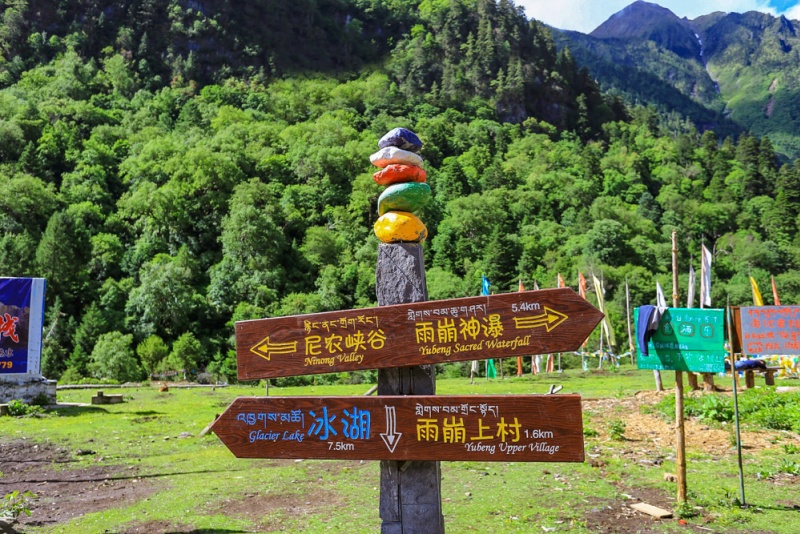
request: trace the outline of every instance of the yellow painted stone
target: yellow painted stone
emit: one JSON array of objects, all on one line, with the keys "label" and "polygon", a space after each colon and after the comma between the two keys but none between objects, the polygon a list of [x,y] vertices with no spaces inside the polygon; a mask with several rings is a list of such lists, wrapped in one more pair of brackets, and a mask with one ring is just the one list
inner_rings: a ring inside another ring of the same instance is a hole
[{"label": "yellow painted stone", "polygon": [[374,230],[376,235],[381,242],[387,243],[410,242],[421,242],[425,240],[427,236],[427,229],[422,221],[412,213],[399,211],[390,211],[381,216],[374,225]]}]

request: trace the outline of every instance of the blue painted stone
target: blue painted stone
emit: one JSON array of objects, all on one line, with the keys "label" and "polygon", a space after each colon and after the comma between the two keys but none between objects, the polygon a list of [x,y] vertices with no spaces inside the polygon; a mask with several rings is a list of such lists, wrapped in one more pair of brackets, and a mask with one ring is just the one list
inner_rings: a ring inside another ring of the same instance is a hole
[{"label": "blue painted stone", "polygon": [[380,139],[378,144],[379,148],[385,148],[391,146],[397,147],[401,149],[414,152],[418,152],[422,149],[423,144],[415,133],[405,128],[394,128],[386,134]]},{"label": "blue painted stone", "polygon": [[431,190],[427,183],[408,182],[390,186],[381,194],[378,200],[378,206],[379,216],[391,211],[415,212],[424,206],[431,199]]}]

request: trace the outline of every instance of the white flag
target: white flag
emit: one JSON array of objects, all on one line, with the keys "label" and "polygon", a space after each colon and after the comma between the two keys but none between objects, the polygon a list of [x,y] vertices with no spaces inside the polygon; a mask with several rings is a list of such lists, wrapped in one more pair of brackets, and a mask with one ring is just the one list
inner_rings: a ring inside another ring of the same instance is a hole
[{"label": "white flag", "polygon": [[711,307],[711,272],[712,254],[703,243],[702,247],[701,262],[700,300],[700,307]]},{"label": "white flag", "polygon": [[692,265],[690,266],[689,277],[689,283],[687,301],[687,308],[693,308],[693,303],[695,295],[696,275]]},{"label": "white flag", "polygon": [[657,287],[657,307],[662,308],[667,308],[667,304],[665,298],[665,296],[663,290],[658,281],[656,281]]}]

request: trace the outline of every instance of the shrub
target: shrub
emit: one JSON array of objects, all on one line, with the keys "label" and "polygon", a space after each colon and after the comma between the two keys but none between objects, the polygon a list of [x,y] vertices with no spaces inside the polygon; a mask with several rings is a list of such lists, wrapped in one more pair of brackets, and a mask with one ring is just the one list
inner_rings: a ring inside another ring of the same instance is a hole
[{"label": "shrub", "polygon": [[8,402],[8,412],[10,416],[23,416],[35,414],[41,412],[41,408],[37,406],[32,406],[19,399],[15,399]]},{"label": "shrub", "polygon": [[618,440],[624,440],[624,433],[626,429],[626,423],[619,419],[614,419],[608,423],[608,429],[609,435],[611,439]]},{"label": "shrub", "polygon": [[29,516],[31,515],[30,508],[30,502],[37,496],[28,490],[22,493],[16,490],[5,495],[0,502],[0,517],[15,519],[23,513]]},{"label": "shrub", "polygon": [[196,380],[197,384],[215,384],[216,380],[213,374],[206,372],[204,372],[197,375]]},{"label": "shrub", "polygon": [[78,370],[72,367],[70,367],[63,373],[59,379],[59,382],[63,384],[79,384],[82,379],[84,378]]},{"label": "shrub", "polygon": [[721,422],[731,422],[734,418],[734,412],[733,403],[731,399],[723,397],[719,395],[708,395],[703,398],[701,405],[696,409],[699,418],[706,420]]}]

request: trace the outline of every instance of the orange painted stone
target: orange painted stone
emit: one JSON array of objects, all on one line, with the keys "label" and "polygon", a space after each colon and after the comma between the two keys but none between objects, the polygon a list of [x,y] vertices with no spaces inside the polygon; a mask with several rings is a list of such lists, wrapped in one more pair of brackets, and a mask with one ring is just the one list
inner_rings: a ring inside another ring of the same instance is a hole
[{"label": "orange painted stone", "polygon": [[409,182],[424,183],[427,176],[425,170],[417,166],[400,164],[392,164],[373,174],[374,181],[379,185],[383,185],[387,186],[392,184]]},{"label": "orange painted stone", "polygon": [[415,242],[423,242],[427,237],[427,229],[422,221],[412,213],[399,211],[391,211],[379,217],[374,226],[375,233],[379,240],[384,243]]}]

